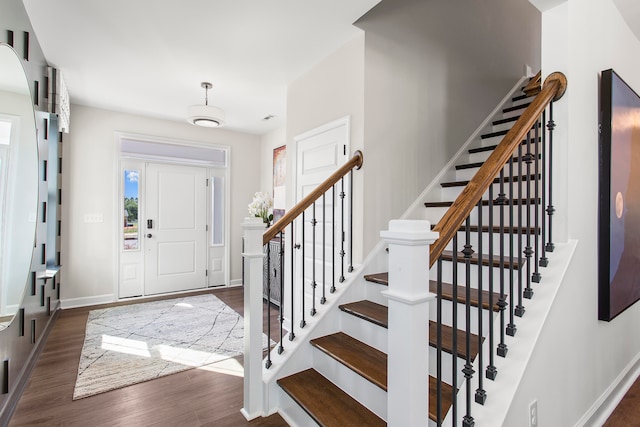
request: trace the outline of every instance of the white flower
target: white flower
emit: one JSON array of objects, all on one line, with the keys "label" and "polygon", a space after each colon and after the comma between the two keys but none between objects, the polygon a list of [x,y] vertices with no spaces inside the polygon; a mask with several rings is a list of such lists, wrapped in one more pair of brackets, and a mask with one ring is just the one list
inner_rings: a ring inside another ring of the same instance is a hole
[{"label": "white flower", "polygon": [[262,218],[265,223],[269,223],[273,218],[272,214],[273,202],[272,198],[269,194],[260,192],[256,192],[252,201],[248,206],[249,213],[254,216]]}]

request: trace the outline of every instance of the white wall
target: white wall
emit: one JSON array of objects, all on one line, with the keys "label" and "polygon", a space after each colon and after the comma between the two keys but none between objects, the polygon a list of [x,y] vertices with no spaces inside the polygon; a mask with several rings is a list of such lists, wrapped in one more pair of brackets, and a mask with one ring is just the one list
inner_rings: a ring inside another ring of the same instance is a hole
[{"label": "white wall", "polygon": [[[558,105],[555,120],[562,137],[555,138],[556,146],[566,145],[566,153],[560,150],[555,180],[568,183],[556,196],[561,205],[566,205],[566,218],[557,222],[560,234],[578,241],[578,246],[564,283],[561,287],[529,366],[507,417],[505,425],[528,425],[527,413],[530,401],[538,399],[539,426],[569,426],[577,424],[599,425],[598,414],[590,420],[592,413],[624,376],[638,369],[637,359],[640,355],[640,304],[636,304],[610,322],[598,322],[597,245],[598,203],[598,131],[599,75],[602,70],[613,68],[635,91],[640,91],[640,43],[630,30],[611,0],[568,0],[565,4],[543,13],[543,68],[545,73],[558,70],[568,75],[568,91]],[[611,408],[601,408],[605,413]]]},{"label": "white wall", "polygon": [[[118,233],[114,216],[119,214],[116,205],[119,200],[117,192],[117,164],[116,131],[230,146],[231,189],[230,200],[231,247],[231,281],[241,279],[241,235],[240,223],[247,214],[247,206],[251,201],[253,193],[260,189],[260,140],[259,136],[218,129],[204,129],[184,123],[156,119],[73,105],[70,139],[64,141],[63,166],[62,262],[64,266],[62,280],[62,299],[67,303],[80,304],[95,303],[113,300],[117,279],[115,262],[117,250],[114,238]],[[84,214],[101,214],[105,220],[101,223],[84,223]]]},{"label": "white wall", "polygon": [[524,75],[525,63],[536,71],[540,65],[540,14],[527,0],[475,0],[463,1],[388,0],[379,4],[356,23],[366,31],[365,66],[365,113],[366,121],[364,145],[365,161],[364,250],[366,254],[378,241],[379,230],[386,229],[389,220],[399,217],[426,187],[513,85]]},{"label": "white wall", "polygon": [[[287,208],[295,205],[295,160],[296,146],[293,140],[298,135],[327,123],[346,116],[350,116],[350,141],[351,153],[363,149],[364,119],[364,35],[360,35],[325,59],[308,72],[301,76],[289,85],[287,96],[287,123],[286,130],[287,152]],[[354,174],[354,248],[354,262],[358,263],[362,258],[362,221],[358,220],[362,215],[363,193],[362,188],[364,175],[359,171]],[[364,152],[364,167],[367,168],[367,153]]]}]

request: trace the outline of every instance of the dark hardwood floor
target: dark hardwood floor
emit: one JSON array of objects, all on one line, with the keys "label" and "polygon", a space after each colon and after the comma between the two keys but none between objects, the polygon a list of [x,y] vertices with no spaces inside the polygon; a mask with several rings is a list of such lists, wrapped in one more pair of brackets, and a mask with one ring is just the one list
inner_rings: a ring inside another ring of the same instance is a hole
[{"label": "dark hardwood floor", "polygon": [[640,425],[640,378],[638,378],[631,387],[603,426],[604,427],[636,427]]},{"label": "dark hardwood floor", "polygon": [[[242,357],[219,363],[208,369],[192,369],[168,376],[74,401],[72,397],[84,336],[87,317],[90,308],[66,309],[60,313],[9,425],[14,426],[211,426],[221,427],[254,426],[278,427],[288,425],[278,414],[247,422],[239,412],[243,404]],[[239,313],[243,313],[243,288],[231,288],[210,291]],[[276,313],[272,312],[272,324],[276,324]]]}]

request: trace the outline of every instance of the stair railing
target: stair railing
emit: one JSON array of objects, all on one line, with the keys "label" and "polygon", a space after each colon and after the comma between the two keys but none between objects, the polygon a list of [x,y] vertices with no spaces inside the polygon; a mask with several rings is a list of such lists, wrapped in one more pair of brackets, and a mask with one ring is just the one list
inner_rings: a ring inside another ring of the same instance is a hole
[{"label": "stair railing", "polygon": [[[285,352],[285,332],[290,342],[295,339],[297,330],[306,327],[308,316],[315,316],[320,305],[326,304],[328,296],[336,291],[336,285],[345,281],[345,271],[353,272],[353,171],[361,168],[363,164],[363,153],[358,150],[354,155],[261,235],[262,252],[258,250],[254,234],[250,236],[251,231],[265,226],[245,221],[245,244],[250,245],[244,251],[245,310],[245,405],[242,411],[246,418],[251,419],[259,414],[262,398],[257,396],[263,388],[261,373],[255,359],[263,360],[263,349],[256,350],[255,345],[260,346],[262,331],[267,337],[269,343],[277,342],[277,354]],[[272,365],[271,351],[267,350],[263,365],[268,370]],[[285,267],[290,272],[289,289],[285,289]],[[272,297],[274,286],[281,300],[275,302]],[[296,254],[299,250],[301,262],[296,264]],[[263,267],[261,275],[258,271],[258,261]],[[296,317],[299,313],[301,318],[298,324]],[[272,326],[272,316],[277,323]]]},{"label": "stair railing", "polygon": [[[484,404],[488,397],[483,385],[483,379],[495,380],[498,373],[494,363],[494,356],[506,357],[508,351],[504,335],[514,336],[517,330],[516,317],[524,316],[523,298],[530,299],[533,295],[532,283],[538,283],[542,277],[538,267],[548,266],[547,252],[553,251],[552,224],[554,209],[552,202],[552,157],[554,121],[553,116],[553,103],[561,98],[566,89],[567,80],[563,74],[557,72],[548,76],[539,92],[434,228],[440,237],[430,246],[429,255],[430,268],[436,263],[437,279],[435,283],[437,318],[443,319],[443,260],[452,261],[453,269],[450,273],[452,300],[450,316],[453,330],[452,346],[458,357],[452,355],[451,388],[443,380],[442,345],[443,328],[440,320],[437,324],[436,397],[437,401],[436,424],[441,426],[446,416],[451,425],[473,426],[472,403]],[[534,95],[537,76],[523,90],[528,97]],[[472,263],[478,263],[476,285],[472,285]],[[486,371],[474,379],[474,368]],[[472,307],[473,298],[477,307],[477,320]],[[472,231],[478,234],[475,238],[476,248],[472,244]],[[488,233],[488,242],[483,242],[482,233]],[[443,401],[451,401],[451,408],[444,407]],[[459,370],[458,359],[462,357],[464,365]],[[459,308],[455,301],[464,301],[464,307]],[[445,388],[452,396],[443,396]],[[494,338],[494,321],[498,334]],[[486,337],[489,345],[482,346]],[[495,184],[498,194],[494,198]],[[445,253],[447,246],[452,251]]]}]

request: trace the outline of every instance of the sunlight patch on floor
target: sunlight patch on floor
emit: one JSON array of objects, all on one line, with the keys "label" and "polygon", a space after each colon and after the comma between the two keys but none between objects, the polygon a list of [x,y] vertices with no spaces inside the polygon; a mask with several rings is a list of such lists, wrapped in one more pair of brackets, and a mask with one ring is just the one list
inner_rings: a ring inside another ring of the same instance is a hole
[{"label": "sunlight patch on floor", "polygon": [[145,357],[151,357],[150,351],[146,342],[137,340],[133,340],[120,337],[116,337],[108,335],[102,335],[102,343],[101,348],[105,350]]}]

